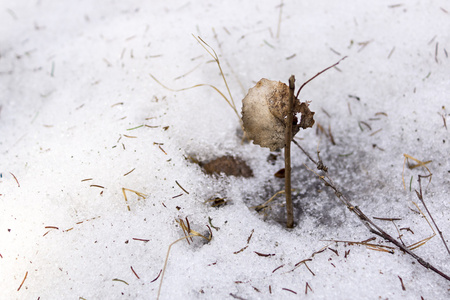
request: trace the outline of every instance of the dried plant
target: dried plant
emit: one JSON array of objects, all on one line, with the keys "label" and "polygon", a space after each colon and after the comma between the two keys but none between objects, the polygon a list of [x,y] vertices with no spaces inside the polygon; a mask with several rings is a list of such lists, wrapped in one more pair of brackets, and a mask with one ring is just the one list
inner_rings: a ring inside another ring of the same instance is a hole
[{"label": "dried plant", "polygon": [[213,85],[209,84],[197,84],[193,86],[188,87],[179,89],[173,89],[168,87],[160,82],[156,77],[151,74],[148,75],[159,84],[166,89],[174,92],[178,92],[187,90],[192,89],[198,87],[206,86],[211,88],[221,95],[226,102],[232,109],[240,121],[240,116],[229,88],[228,83],[222,69],[219,58],[215,50],[200,37],[197,37],[193,36],[202,47],[206,50],[209,55],[213,58],[217,65],[226,87],[228,94],[229,98],[221,91]]},{"label": "dried plant", "polygon": [[[306,129],[312,127],[314,123],[314,112],[310,111],[308,102],[301,102],[298,98],[300,92],[305,85],[324,72],[340,63],[345,57],[333,65],[321,71],[301,85],[296,96],[294,96],[295,84],[295,77],[292,75],[289,79],[289,87],[285,84],[263,78],[257,83],[255,87],[251,88],[243,101],[242,114],[243,125],[247,138],[251,140],[262,147],[266,147],[273,151],[284,147],[285,153],[285,190],[291,191],[291,141],[301,128]],[[287,228],[294,228],[294,219],[292,199],[292,193],[288,192],[286,196]],[[299,113],[301,116],[299,121],[297,117]]]},{"label": "dried plant", "polygon": [[191,239],[194,237],[200,237],[204,239],[209,242],[212,238],[212,232],[209,226],[207,225],[206,225],[209,230],[210,234],[208,237],[205,236],[191,229],[190,226],[188,218],[187,217],[185,218],[186,222],[186,224],[181,218],[175,221],[180,225],[180,226],[183,230],[184,236],[176,240],[169,245],[166,256],[163,269],[162,270],[161,278],[158,290],[157,299],[159,299],[162,285],[166,269],[169,256],[170,252],[172,246],[180,241],[185,240],[187,240],[190,244],[189,239],[193,240]]}]

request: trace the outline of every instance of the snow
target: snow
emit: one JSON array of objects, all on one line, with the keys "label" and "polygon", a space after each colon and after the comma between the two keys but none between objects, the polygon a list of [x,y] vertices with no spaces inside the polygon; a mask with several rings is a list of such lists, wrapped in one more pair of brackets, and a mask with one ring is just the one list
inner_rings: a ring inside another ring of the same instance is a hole
[{"label": "snow", "polygon": [[[329,240],[362,241],[375,236],[373,243],[392,246],[371,233],[303,164],[313,167],[302,153],[293,145],[293,179],[296,227],[287,231],[282,196],[276,199],[266,217],[252,209],[283,189],[283,180],[272,175],[285,166],[281,152],[273,164],[268,161],[270,150],[248,143],[242,144],[238,117],[218,93],[206,86],[173,93],[154,81],[149,73],[174,90],[207,82],[227,92],[216,64],[191,35],[201,36],[218,54],[238,109],[248,89],[262,78],[286,82],[293,73],[298,85],[347,54],[348,58],[307,85],[299,96],[316,112],[314,128],[299,131],[300,144],[315,156],[317,148],[337,185],[368,217],[401,218],[397,222],[373,220],[380,226],[409,245],[433,235],[433,231],[412,201],[425,211],[416,194],[418,174],[428,175],[426,168],[404,169],[406,191],[402,182],[404,153],[425,162],[433,175],[432,180],[422,179],[425,201],[447,242],[450,232],[450,178],[448,115],[450,87],[448,83],[450,40],[450,8],[445,1],[412,1],[401,4],[390,1],[284,1],[278,38],[280,1],[232,1],[220,3],[205,1],[95,1],[0,1],[0,176],[0,299],[156,299],[162,270],[169,245],[185,235],[176,220],[188,218],[191,229],[208,237],[210,225],[214,238],[208,242],[197,235],[189,245],[184,239],[172,246],[161,290],[161,299],[296,299],[304,296],[307,284],[310,299],[449,299],[448,282],[396,248],[392,254]],[[189,157],[205,162],[224,155],[240,156],[252,169],[255,177],[208,176]],[[445,273],[450,274],[449,256],[438,234],[413,252]],[[230,202],[220,208],[204,202],[212,197],[224,197]],[[332,133],[335,143],[317,129],[317,123]],[[121,188],[133,190],[146,195],[145,199],[128,190],[126,203]],[[306,264],[295,265],[308,258]]]}]

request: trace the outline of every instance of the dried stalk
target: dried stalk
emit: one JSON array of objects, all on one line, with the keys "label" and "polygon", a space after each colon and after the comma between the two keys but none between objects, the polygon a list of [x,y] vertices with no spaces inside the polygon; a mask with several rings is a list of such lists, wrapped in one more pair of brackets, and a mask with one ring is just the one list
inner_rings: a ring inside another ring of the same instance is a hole
[{"label": "dried stalk", "polygon": [[417,196],[422,203],[424,207],[431,219],[443,242],[446,249],[450,256],[450,251],[441,231],[434,220],[424,201],[423,196],[421,182],[421,178],[424,177],[424,178],[429,177],[431,176],[431,172],[430,174],[426,176],[418,175],[419,191],[416,190],[416,192]]},{"label": "dried stalk", "polygon": [[343,60],[347,58],[347,56],[341,58],[338,62],[328,67],[321,71],[311,78],[302,84],[297,92],[296,98],[298,98],[299,95],[303,87],[307,85],[310,82],[321,74],[332,68],[336,66]]},{"label": "dried stalk", "polygon": [[328,170],[326,166],[324,166],[318,151],[318,161],[315,161],[307,151],[301,147],[297,141],[293,140],[293,141],[302,151],[308,158],[312,162],[316,165],[317,169],[323,172],[323,175],[318,175],[321,180],[334,191],[339,200],[352,212],[357,215],[361,222],[367,227],[370,232],[379,236],[384,239],[389,241],[399,248],[399,249],[413,257],[415,259],[424,267],[431,270],[447,280],[450,281],[450,276],[444,273],[417,255],[410,249],[399,241],[394,238],[370,220],[357,206],[353,206],[347,197],[343,194],[339,190],[327,172]]},{"label": "dried stalk", "polygon": [[285,193],[286,197],[287,224],[287,228],[294,228],[294,219],[292,199],[291,184],[291,149],[293,117],[293,107],[295,84],[295,78],[293,74],[289,79],[289,100],[288,113],[286,122],[285,139],[286,143],[285,148],[285,191],[289,191]]},{"label": "dried stalk", "polygon": [[212,237],[212,232],[208,225],[207,226],[210,232],[210,236],[209,237],[205,237],[205,236],[195,231],[190,229],[190,228],[189,222],[186,216],[186,221],[188,225],[186,225],[182,219],[178,220],[176,220],[183,230],[183,232],[185,236],[178,239],[171,243],[168,248],[165,260],[163,269],[162,270],[161,278],[156,299],[158,300],[160,298],[160,294],[164,277],[167,265],[170,252],[172,246],[178,242],[183,240],[185,239],[189,242],[189,237],[192,241],[192,238],[197,236],[202,238],[208,241],[208,242],[211,241]]},{"label": "dried stalk", "polygon": [[[285,138],[285,191],[290,191],[291,191],[291,158],[290,154],[291,146],[291,141],[293,140],[292,131],[293,124],[294,106],[295,80],[294,74],[289,79],[289,100],[288,113],[286,121]],[[287,192],[286,195],[287,227],[288,228],[293,228],[294,224],[293,206],[292,201],[292,196],[291,192]],[[334,67],[347,57],[346,55],[336,63],[330,66],[319,72],[301,85],[295,97],[297,100],[302,88],[321,74]]]}]

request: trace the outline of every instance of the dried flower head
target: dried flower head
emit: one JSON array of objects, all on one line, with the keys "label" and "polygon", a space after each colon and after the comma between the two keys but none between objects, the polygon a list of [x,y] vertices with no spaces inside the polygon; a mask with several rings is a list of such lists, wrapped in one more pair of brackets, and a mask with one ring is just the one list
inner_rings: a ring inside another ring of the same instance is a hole
[{"label": "dried flower head", "polygon": [[[253,140],[254,144],[269,148],[273,151],[285,147],[285,134],[286,124],[289,107],[289,87],[284,83],[263,78],[253,88],[249,89],[248,93],[243,100],[242,114],[242,118],[244,129],[248,139]],[[294,101],[293,110],[294,118],[293,116],[292,138],[301,128],[305,129],[314,125],[314,113],[309,110],[308,103],[300,102],[295,96]],[[299,124],[297,116],[300,112],[301,118]]]}]

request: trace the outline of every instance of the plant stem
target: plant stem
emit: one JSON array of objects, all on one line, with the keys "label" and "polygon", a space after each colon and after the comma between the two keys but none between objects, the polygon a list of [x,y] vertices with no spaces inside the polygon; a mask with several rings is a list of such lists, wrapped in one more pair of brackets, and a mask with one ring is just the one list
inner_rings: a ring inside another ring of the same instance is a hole
[{"label": "plant stem", "polygon": [[292,199],[291,184],[291,148],[292,134],[293,112],[293,107],[295,84],[295,78],[293,74],[289,79],[289,101],[288,112],[286,121],[285,142],[285,188],[286,200],[287,222],[287,228],[293,228],[294,224],[294,219]]},{"label": "plant stem", "polygon": [[[450,281],[450,276],[444,273],[414,253],[410,248],[405,246],[400,242],[386,232],[377,225],[371,220],[360,210],[358,206],[354,206],[350,201],[337,187],[332,179],[328,173],[328,168],[324,166],[322,161],[319,156],[319,151],[318,154],[318,161],[315,161],[311,156],[299,143],[294,140],[294,142],[307,157],[311,161],[315,164],[318,170],[323,171],[323,175],[316,174],[325,184],[326,186],[331,188],[334,192],[337,198],[353,213],[357,215],[360,220],[366,227],[370,232],[379,236],[385,240],[389,241],[399,248],[403,252],[408,254],[418,261],[422,266],[433,271],[447,280]],[[418,192],[418,196],[420,195]]]}]

